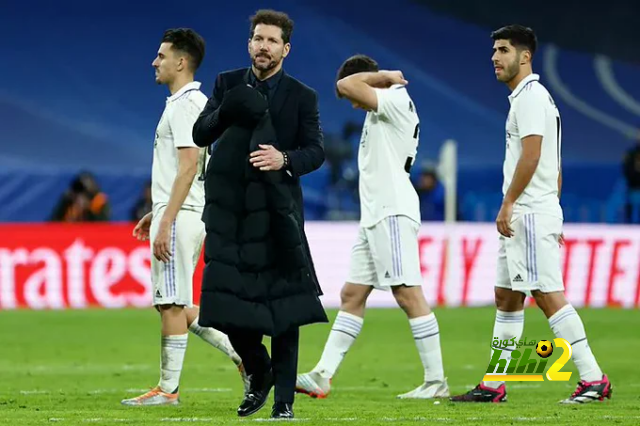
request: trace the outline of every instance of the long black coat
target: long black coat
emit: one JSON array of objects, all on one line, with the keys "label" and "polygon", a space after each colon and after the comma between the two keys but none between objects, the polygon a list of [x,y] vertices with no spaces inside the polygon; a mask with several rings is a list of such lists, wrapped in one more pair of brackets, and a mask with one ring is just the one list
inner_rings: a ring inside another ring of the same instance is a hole
[{"label": "long black coat", "polygon": [[[312,89],[283,71],[276,91],[269,104],[270,115],[277,139],[279,150],[287,153],[290,160],[290,174],[285,175],[285,182],[289,187],[301,217],[304,219],[303,195],[300,183],[300,177],[316,170],[323,164],[325,158],[323,136],[320,124],[317,93]],[[194,125],[192,134],[195,144],[201,147],[211,146],[236,120],[238,115],[233,113],[240,103],[238,97],[229,100],[229,95],[239,87],[245,87],[251,80],[251,68],[242,68],[221,73],[217,76],[212,95]],[[318,291],[322,294],[319,282],[315,281]]]},{"label": "long black coat", "polygon": [[213,327],[226,333],[239,330],[253,330],[273,337],[292,327],[328,321],[320,300],[314,271],[306,242],[302,220],[283,171],[261,172],[249,163],[249,153],[258,149],[259,144],[277,145],[275,134],[265,100],[252,88],[242,87],[235,90],[235,112],[243,117],[226,130],[218,141],[207,168],[205,183],[205,208],[202,216],[206,228],[205,251],[205,265],[203,277],[199,325]]}]

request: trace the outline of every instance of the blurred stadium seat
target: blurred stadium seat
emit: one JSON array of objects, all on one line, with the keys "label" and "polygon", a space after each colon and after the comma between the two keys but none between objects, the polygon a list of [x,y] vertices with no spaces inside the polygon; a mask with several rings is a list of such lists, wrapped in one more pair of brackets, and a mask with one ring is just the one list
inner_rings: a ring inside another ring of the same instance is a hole
[{"label": "blurred stadium seat", "polygon": [[[163,7],[145,8],[120,0],[92,3],[69,0],[52,21],[45,5],[36,12],[27,4],[15,4],[0,20],[5,29],[23,34],[22,44],[10,44],[7,52],[25,71],[0,80],[0,113],[3,117],[3,137],[0,143],[0,221],[45,221],[63,189],[78,170],[91,170],[113,205],[112,220],[129,220],[129,212],[150,174],[152,135],[167,94],[164,88],[155,86],[151,65],[162,30],[172,26],[192,26],[208,40],[208,52],[197,76],[208,95],[217,72],[247,65],[246,43],[249,15],[262,5],[256,2],[202,2],[197,5],[198,13],[167,14]],[[490,220],[499,196],[508,90],[495,80],[490,62],[491,42],[488,28],[434,13],[426,5],[405,1],[393,11],[393,20],[387,19],[387,10],[368,7],[364,0],[323,2],[279,0],[269,6],[288,11],[296,22],[292,52],[285,65],[286,70],[318,91],[323,129],[328,134],[338,133],[346,121],[360,122],[364,116],[334,96],[334,74],[344,58],[359,52],[374,56],[384,68],[398,68],[404,70],[421,117],[421,143],[417,161],[436,158],[439,148],[446,139],[458,141],[459,191],[464,220]],[[621,176],[619,164],[639,117],[619,97],[640,100],[640,87],[636,83],[639,66],[597,56],[560,49],[544,40],[533,64],[559,105],[563,120],[564,201],[568,221],[621,221],[624,201],[615,187]],[[314,219],[330,218],[335,206],[358,213],[351,197],[326,191],[328,174],[323,169],[304,178],[307,217]],[[22,32],[19,18],[28,20],[30,32]]]}]

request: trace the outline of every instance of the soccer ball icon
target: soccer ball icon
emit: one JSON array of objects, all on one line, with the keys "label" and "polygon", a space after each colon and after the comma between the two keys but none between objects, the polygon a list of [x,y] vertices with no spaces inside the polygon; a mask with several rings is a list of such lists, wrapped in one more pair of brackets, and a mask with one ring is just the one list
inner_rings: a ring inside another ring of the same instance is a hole
[{"label": "soccer ball icon", "polygon": [[543,358],[547,358],[551,355],[553,351],[553,347],[550,341],[546,340],[542,340],[537,343],[536,348],[536,352],[539,356]]}]

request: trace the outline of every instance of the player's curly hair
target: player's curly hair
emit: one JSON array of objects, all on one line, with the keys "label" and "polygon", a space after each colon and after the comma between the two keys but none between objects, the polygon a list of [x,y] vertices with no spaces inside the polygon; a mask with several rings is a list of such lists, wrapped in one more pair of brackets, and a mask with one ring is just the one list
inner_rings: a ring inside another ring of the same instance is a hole
[{"label": "player's curly hair", "polygon": [[515,24],[506,26],[492,32],[491,37],[494,41],[499,40],[508,40],[516,49],[520,50],[525,49],[530,51],[532,58],[537,48],[537,38],[534,32],[531,28]]},{"label": "player's curly hair", "polygon": [[257,11],[254,15],[250,17],[250,39],[253,38],[255,29],[258,24],[271,25],[281,28],[283,43],[285,44],[290,43],[291,38],[294,26],[294,22],[286,13],[268,9],[262,9]]},{"label": "player's curly hair", "polygon": [[176,28],[166,30],[162,38],[162,42],[167,42],[172,44],[172,49],[178,51],[185,53],[189,58],[190,69],[195,72],[198,69],[202,62],[205,54],[205,41],[201,36],[192,29],[188,28]]},{"label": "player's curly hair", "polygon": [[[380,70],[377,62],[369,56],[362,54],[356,54],[347,59],[340,67],[337,73],[336,82],[351,75],[363,72],[376,72]],[[336,88],[337,97],[341,97],[339,93]]]}]

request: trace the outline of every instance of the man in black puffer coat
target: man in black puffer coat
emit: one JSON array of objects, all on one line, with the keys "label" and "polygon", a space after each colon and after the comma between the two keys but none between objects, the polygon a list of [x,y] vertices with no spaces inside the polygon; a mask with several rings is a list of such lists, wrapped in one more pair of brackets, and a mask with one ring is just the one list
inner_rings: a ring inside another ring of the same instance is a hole
[{"label": "man in black puffer coat", "polygon": [[[297,368],[297,339],[299,326],[328,321],[320,300],[315,274],[304,235],[303,222],[286,179],[285,170],[261,171],[249,163],[249,154],[257,150],[259,145],[278,145],[266,101],[258,91],[246,85],[240,85],[225,93],[225,109],[236,118],[218,140],[207,167],[205,182],[205,204],[203,219],[206,227],[205,258],[199,321],[200,326],[213,327],[227,333],[251,378],[251,387],[238,410],[240,416],[250,415],[263,405],[275,381],[277,398],[293,398]],[[272,361],[261,342],[264,335],[272,336]]]}]

